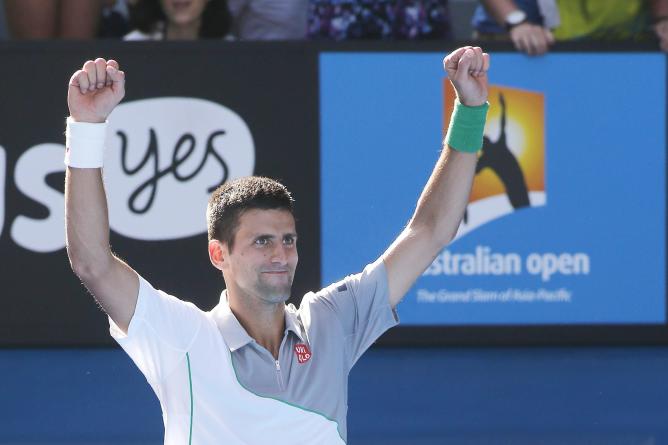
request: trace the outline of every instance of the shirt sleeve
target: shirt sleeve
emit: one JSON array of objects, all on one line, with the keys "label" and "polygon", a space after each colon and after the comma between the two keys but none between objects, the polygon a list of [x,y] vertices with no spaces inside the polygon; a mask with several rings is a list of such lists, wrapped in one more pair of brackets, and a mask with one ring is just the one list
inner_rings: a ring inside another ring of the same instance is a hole
[{"label": "shirt sleeve", "polygon": [[110,332],[111,336],[116,340],[146,377],[152,386],[159,382],[185,358],[185,354],[194,340],[200,328],[204,314],[194,304],[184,301],[156,289],[140,276],[139,292],[135,309],[126,335],[109,316]]},{"label": "shirt sleeve", "polygon": [[349,276],[342,280],[327,287],[314,295],[314,303],[318,301],[325,304],[331,308],[341,324],[346,338],[346,351],[349,367],[353,366],[362,354],[388,329],[398,324],[399,320],[396,312],[389,303],[389,288],[386,268],[383,261],[380,259],[374,263],[367,265],[361,273]]}]

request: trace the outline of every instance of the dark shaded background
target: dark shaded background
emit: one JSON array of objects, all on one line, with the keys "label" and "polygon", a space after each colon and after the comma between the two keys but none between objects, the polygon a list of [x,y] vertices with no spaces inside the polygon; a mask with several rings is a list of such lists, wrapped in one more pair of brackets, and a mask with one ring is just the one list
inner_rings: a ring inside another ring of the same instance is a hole
[{"label": "dark shaded background", "polygon": [[[64,143],[64,119],[68,114],[66,98],[68,78],[87,60],[100,56],[118,60],[127,75],[126,101],[167,96],[202,98],[229,107],[244,118],[253,135],[256,151],[255,174],[273,177],[283,182],[292,192],[296,200],[296,215],[298,222],[300,262],[292,291],[297,304],[305,292],[320,288],[318,95],[317,74],[317,56],[305,57],[302,48],[282,45],[280,52],[270,45],[175,44],[147,43],[128,45],[121,42],[99,43],[51,42],[47,44],[7,44],[3,51],[3,80],[0,84],[0,144],[7,152],[7,170],[5,223],[0,239],[0,346],[47,345],[111,345],[106,318],[72,272],[64,249],[48,254],[35,253],[16,245],[10,235],[11,224],[18,215],[44,219],[48,214],[47,208],[23,195],[15,186],[13,169],[21,154],[34,145],[47,142]],[[111,248],[156,287],[209,310],[217,303],[223,284],[222,275],[209,263],[204,218],[202,214],[203,234],[171,241],[149,242],[126,238],[112,232]],[[64,174],[51,174],[46,181],[53,188],[64,192]]]}]

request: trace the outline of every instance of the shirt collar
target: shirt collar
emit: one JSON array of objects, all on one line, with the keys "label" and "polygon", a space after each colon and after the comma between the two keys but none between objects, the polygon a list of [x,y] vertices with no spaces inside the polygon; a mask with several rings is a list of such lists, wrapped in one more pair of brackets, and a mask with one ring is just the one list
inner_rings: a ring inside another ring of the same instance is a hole
[{"label": "shirt collar", "polygon": [[[246,345],[255,341],[247,332],[237,319],[231,310],[228,303],[226,289],[221,294],[219,304],[211,311],[219,330],[231,352],[241,348]],[[302,331],[302,325],[298,317],[296,308],[291,304],[285,306],[285,314],[286,332],[291,331],[303,342],[305,337]]]},{"label": "shirt collar", "polygon": [[290,303],[285,307],[285,311],[286,331],[292,331],[303,343],[305,340],[305,336],[303,332],[303,326],[298,316],[297,310],[294,305]]}]

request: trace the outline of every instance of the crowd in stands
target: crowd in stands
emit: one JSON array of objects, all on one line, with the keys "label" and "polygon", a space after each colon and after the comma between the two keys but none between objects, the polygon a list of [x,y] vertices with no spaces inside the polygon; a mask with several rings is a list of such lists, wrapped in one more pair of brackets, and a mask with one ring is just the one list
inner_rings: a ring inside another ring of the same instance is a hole
[{"label": "crowd in stands", "polygon": [[481,41],[500,40],[510,40],[518,50],[528,54],[537,55],[547,52],[553,43],[560,42],[589,40],[614,42],[658,40],[659,45],[663,51],[668,51],[668,0],[481,0],[472,21],[475,31],[474,38]]},{"label": "crowd in stands", "polygon": [[355,39],[395,39],[406,40],[429,39],[451,39],[450,22],[446,0],[360,0],[356,1],[312,0],[309,5],[308,24],[308,37],[312,39],[346,40]]},{"label": "crowd in stands", "polygon": [[[0,5],[7,27],[0,35],[12,39],[74,39],[113,38],[129,40],[184,40],[207,39],[244,40],[403,40],[448,40],[463,37],[453,35],[448,0],[0,0]],[[474,33],[463,40],[512,42],[518,50],[531,55],[545,54],[555,42],[590,40],[615,42],[634,41],[655,41],[663,51],[668,51],[668,0],[480,0],[471,20]]]}]

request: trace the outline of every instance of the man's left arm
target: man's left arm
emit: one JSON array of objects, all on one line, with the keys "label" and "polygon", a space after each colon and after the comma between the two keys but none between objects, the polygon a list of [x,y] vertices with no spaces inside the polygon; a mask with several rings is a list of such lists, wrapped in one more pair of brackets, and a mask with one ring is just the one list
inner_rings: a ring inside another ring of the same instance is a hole
[{"label": "man's left arm", "polygon": [[408,225],[382,256],[388,275],[390,305],[394,308],[413,284],[439,253],[455,236],[468,201],[477,162],[477,151],[482,147],[482,134],[487,108],[489,56],[478,47],[463,47],[454,51],[444,59],[444,67],[457,93],[458,100],[441,154],[427,183],[417,203],[416,209]]}]

